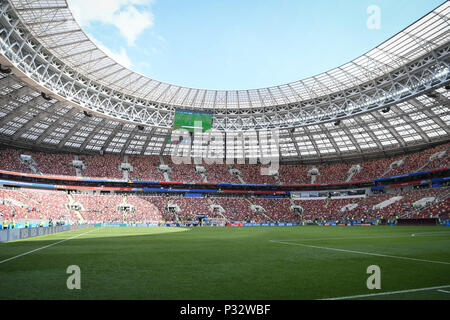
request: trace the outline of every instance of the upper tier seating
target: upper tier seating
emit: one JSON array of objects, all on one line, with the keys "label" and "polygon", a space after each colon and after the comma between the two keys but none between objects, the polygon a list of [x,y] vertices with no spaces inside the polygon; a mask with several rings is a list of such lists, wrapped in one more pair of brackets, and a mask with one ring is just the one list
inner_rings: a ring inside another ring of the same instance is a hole
[{"label": "upper tier seating", "polygon": [[[424,170],[448,167],[450,142],[430,149],[402,156],[389,157],[375,160],[370,160],[358,163],[339,163],[319,164],[315,166],[319,172],[314,183],[319,184],[339,183],[344,182],[349,178],[349,169],[354,165],[359,164],[362,169],[351,177],[351,181],[358,181],[375,179],[384,176],[392,176],[410,173],[420,170]],[[300,164],[292,165],[280,165],[278,177],[261,174],[261,165],[235,164],[232,167],[240,171],[240,176],[232,175],[229,171],[229,166],[225,164],[217,165],[201,164],[206,170],[206,180],[210,183],[234,183],[238,184],[244,182],[248,184],[310,184],[312,180],[308,173],[313,166]],[[29,173],[33,172],[29,165],[22,163],[18,156],[22,154],[30,155],[34,161],[34,165],[40,173],[48,175],[59,175],[76,176],[76,170],[70,166],[74,159],[75,155],[32,152],[9,149],[0,149],[0,169],[10,171]],[[119,165],[124,162],[124,156],[107,154],[108,155],[82,155],[78,157],[84,164],[86,169],[82,170],[82,177],[122,179],[124,175]],[[158,156],[138,156],[134,155],[128,157],[128,162],[135,168],[130,174],[129,179],[164,181],[164,174],[159,170],[160,160]],[[169,177],[171,181],[200,183],[205,181],[204,177],[195,171],[195,164],[189,165],[177,165],[172,162],[170,157],[165,157],[164,160],[171,170]],[[440,152],[446,152],[443,157],[431,161],[430,157]],[[399,167],[391,168],[393,163],[404,161]]]}]

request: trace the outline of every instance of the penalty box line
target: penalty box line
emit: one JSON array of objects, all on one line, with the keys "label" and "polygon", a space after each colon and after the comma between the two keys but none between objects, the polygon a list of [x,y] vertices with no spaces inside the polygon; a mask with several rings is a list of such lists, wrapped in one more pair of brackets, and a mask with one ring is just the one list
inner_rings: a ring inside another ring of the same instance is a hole
[{"label": "penalty box line", "polygon": [[442,232],[431,232],[407,234],[401,234],[382,236],[372,236],[350,237],[339,237],[317,238],[303,238],[289,239],[271,240],[269,241],[276,242],[283,242],[306,241],[315,241],[338,240],[354,240],[377,239],[384,239],[403,238],[407,238],[419,236],[430,236],[446,234],[450,234],[450,231],[446,231]]},{"label": "penalty box line", "polygon": [[59,241],[42,247],[26,252],[10,258],[0,261],[0,264],[2,264],[9,261],[14,260],[23,256],[48,248],[67,241],[77,238],[92,232],[95,231],[100,230],[98,229],[94,229],[89,231],[72,237],[65,239]]},{"label": "penalty box line", "polygon": [[406,260],[422,262],[439,264],[450,265],[450,262],[447,262],[431,260],[420,259],[407,257],[388,255],[358,251],[342,249],[327,247],[308,245],[304,244],[287,242],[275,240],[268,240],[273,243],[277,243],[287,245],[292,245],[305,247],[310,248],[321,249],[325,250],[356,254],[374,256],[389,258],[399,259]]},{"label": "penalty box line", "polygon": [[445,286],[439,286],[426,288],[414,289],[405,290],[388,292],[369,294],[341,297],[318,299],[319,300],[342,300],[355,299],[362,298],[379,296],[392,295],[407,293],[419,292],[436,290],[440,292],[443,292],[450,293],[450,292],[443,290],[439,290],[441,289],[450,288],[450,284]]}]

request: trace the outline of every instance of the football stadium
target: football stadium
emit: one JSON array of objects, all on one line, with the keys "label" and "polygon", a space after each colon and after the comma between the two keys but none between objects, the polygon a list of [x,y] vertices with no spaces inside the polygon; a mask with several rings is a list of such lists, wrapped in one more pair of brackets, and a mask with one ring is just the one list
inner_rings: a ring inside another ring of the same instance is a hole
[{"label": "football stadium", "polygon": [[[0,227],[0,300],[322,300],[450,300],[450,2],[446,0],[429,12],[420,12],[421,18],[364,54],[325,72],[293,82],[259,89],[237,90],[196,89],[163,82],[136,72],[118,62],[96,44],[80,26],[66,0],[0,0]],[[203,310],[185,310],[193,316]]]}]

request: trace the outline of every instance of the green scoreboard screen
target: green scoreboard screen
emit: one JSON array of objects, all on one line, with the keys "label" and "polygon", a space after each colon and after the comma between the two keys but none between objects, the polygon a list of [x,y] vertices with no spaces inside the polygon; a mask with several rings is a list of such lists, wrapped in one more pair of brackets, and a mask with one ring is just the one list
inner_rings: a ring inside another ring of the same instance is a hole
[{"label": "green scoreboard screen", "polygon": [[200,130],[203,132],[210,130],[212,126],[212,114],[192,112],[190,111],[176,110],[174,120],[174,130],[180,129],[184,129],[193,132],[196,130]]}]

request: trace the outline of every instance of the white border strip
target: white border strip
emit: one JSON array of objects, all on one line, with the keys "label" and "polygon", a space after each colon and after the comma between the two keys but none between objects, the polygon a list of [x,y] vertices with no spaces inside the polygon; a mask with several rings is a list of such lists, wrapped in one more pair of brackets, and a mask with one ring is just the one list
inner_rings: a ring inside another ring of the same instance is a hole
[{"label": "white border strip", "polygon": [[370,294],[360,295],[341,297],[330,298],[322,299],[317,299],[320,300],[341,300],[354,299],[361,298],[378,296],[391,295],[406,293],[416,292],[427,291],[435,290],[443,292],[442,291],[444,290],[438,290],[440,289],[449,288],[450,286],[450,285],[445,285],[447,286],[441,286],[426,288],[414,289],[398,291],[387,292]]},{"label": "white border strip", "polygon": [[399,259],[415,261],[431,263],[435,263],[439,264],[450,265],[450,262],[446,262],[430,260],[421,259],[398,256],[380,254],[349,250],[334,248],[318,246],[309,245],[297,243],[293,243],[274,240],[269,240],[270,242],[283,244],[288,245],[293,245],[311,248],[327,250],[349,253],[374,256],[382,257]]},{"label": "white border strip", "polygon": [[445,293],[450,294],[450,291],[442,290],[436,290],[443,293]]},{"label": "white border strip", "polygon": [[58,244],[61,243],[80,237],[91,232],[99,230],[99,229],[95,228],[95,229],[89,231],[81,234],[79,234],[70,238],[65,239],[46,246],[39,248],[33,250],[7,259],[2,261],[0,261],[0,265],[4,263],[18,258],[32,253],[37,251],[45,249]]},{"label": "white border strip", "polygon": [[353,240],[376,239],[391,239],[398,238],[413,237],[423,235],[432,236],[437,235],[441,236],[443,234],[449,234],[450,236],[450,231],[445,231],[441,232],[431,232],[407,234],[401,234],[381,236],[372,236],[350,237],[340,237],[318,238],[303,238],[289,239],[269,240],[272,241],[286,242],[301,241],[313,241],[342,240]]},{"label": "white border strip", "polygon": [[439,235],[446,234],[450,234],[450,231],[443,231],[441,232],[427,232],[419,233],[415,233],[411,235],[412,237],[424,235],[433,235],[437,234]]}]

